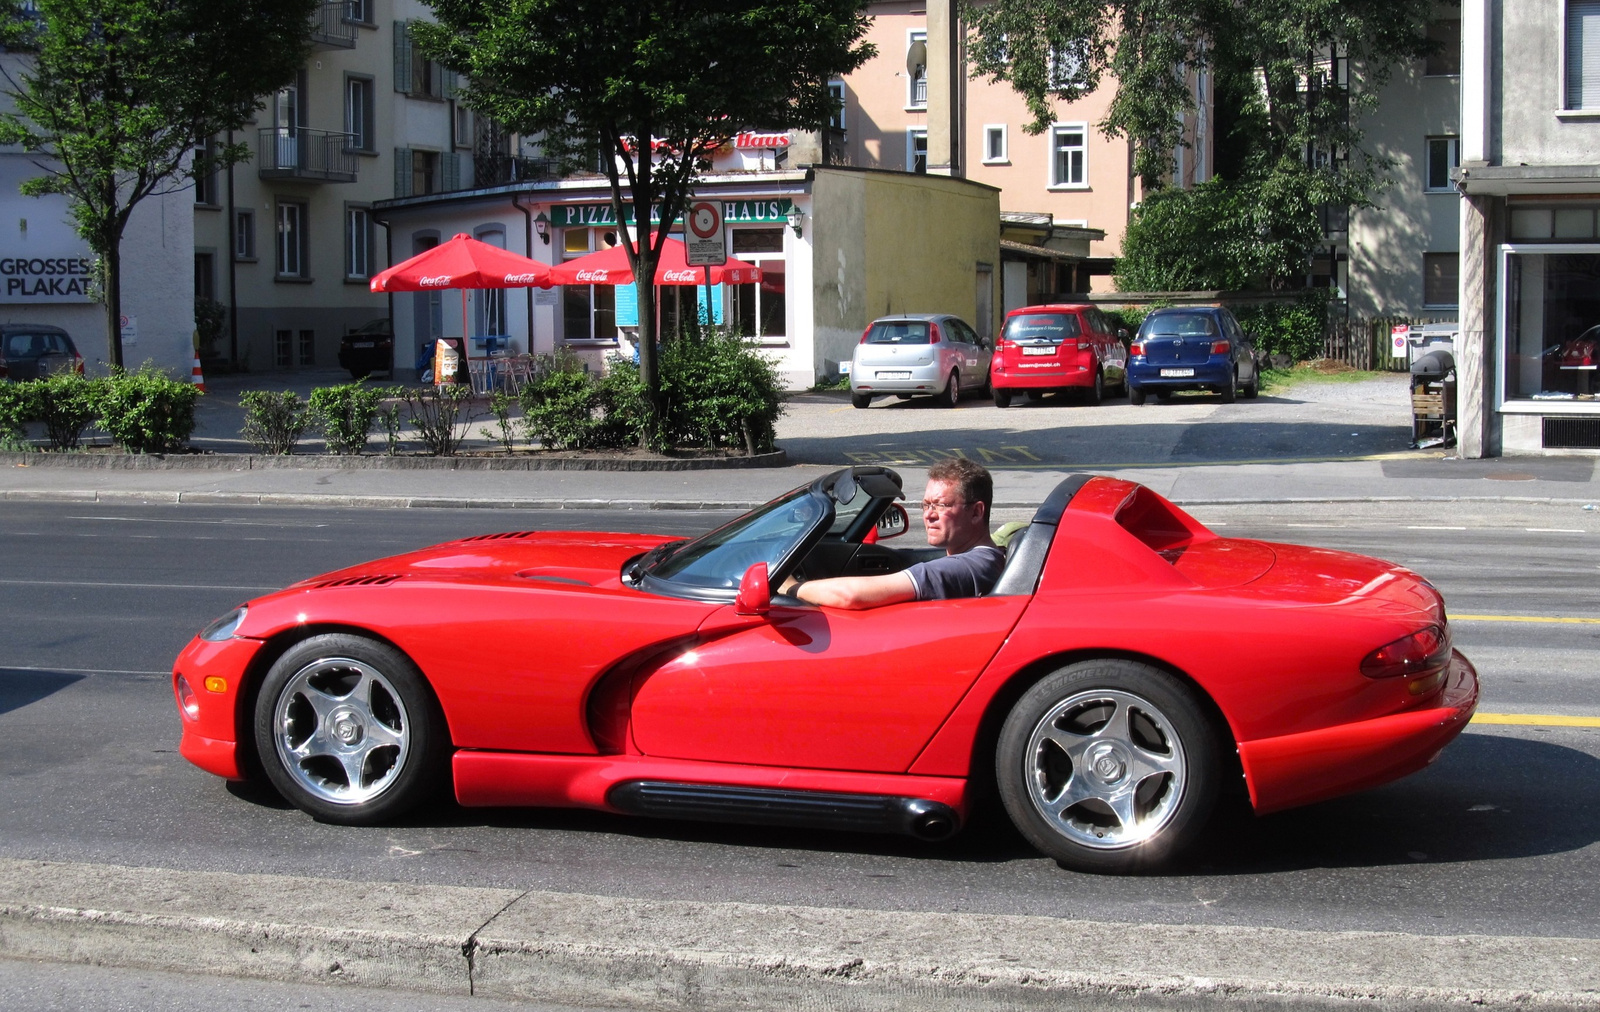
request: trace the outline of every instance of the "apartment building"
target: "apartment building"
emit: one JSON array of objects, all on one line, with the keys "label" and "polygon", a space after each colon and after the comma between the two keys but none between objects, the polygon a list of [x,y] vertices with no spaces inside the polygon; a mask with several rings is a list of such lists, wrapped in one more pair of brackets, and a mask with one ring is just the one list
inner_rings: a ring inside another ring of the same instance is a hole
[{"label": "apartment building", "polygon": [[1462,32],[1460,166],[1457,172],[1461,237],[1460,336],[1458,343],[1460,446],[1465,457],[1600,451],[1600,395],[1595,378],[1600,359],[1600,60],[1600,2],[1594,0],[1462,0]]},{"label": "apartment building", "polygon": [[[312,25],[313,50],[296,79],[269,97],[241,140],[252,147],[253,159],[198,181],[194,193],[194,294],[224,304],[233,336],[218,352],[255,370],[325,367],[335,363],[339,338],[350,329],[389,313],[386,298],[368,292],[369,278],[392,261],[388,238],[371,205],[378,200],[455,191],[526,171],[529,162],[514,158],[509,139],[455,100],[455,75],[422,56],[407,27],[430,12],[419,0],[332,0],[321,5]],[[407,247],[392,259],[403,259],[416,251]]]}]

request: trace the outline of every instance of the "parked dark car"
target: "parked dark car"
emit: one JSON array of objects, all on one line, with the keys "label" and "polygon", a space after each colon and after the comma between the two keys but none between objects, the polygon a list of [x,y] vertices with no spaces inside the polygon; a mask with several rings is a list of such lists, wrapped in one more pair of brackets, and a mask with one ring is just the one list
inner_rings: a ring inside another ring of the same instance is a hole
[{"label": "parked dark car", "polygon": [[41,379],[57,373],[69,371],[81,374],[85,363],[65,329],[49,325],[21,324],[2,324],[0,328],[0,379],[19,381]]},{"label": "parked dark car", "polygon": [[1260,391],[1253,339],[1245,333],[1229,310],[1219,307],[1176,307],[1156,310],[1146,317],[1129,350],[1128,389],[1131,404],[1142,404],[1151,392],[1164,400],[1179,390],[1210,390],[1219,393],[1224,403],[1232,403],[1238,395],[1253,399]]},{"label": "parked dark car", "polygon": [[392,375],[393,361],[393,332],[391,320],[387,318],[377,318],[352,331],[342,338],[338,358],[339,365],[349,371],[354,379],[364,378],[374,372],[386,372]]}]

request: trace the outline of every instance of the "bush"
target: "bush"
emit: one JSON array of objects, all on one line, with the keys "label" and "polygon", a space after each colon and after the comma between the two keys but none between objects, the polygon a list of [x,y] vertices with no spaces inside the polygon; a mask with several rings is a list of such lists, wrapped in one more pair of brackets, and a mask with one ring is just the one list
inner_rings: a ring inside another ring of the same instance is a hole
[{"label": "bush", "polygon": [[547,450],[593,449],[597,440],[595,418],[599,404],[598,384],[585,372],[561,369],[538,372],[519,394],[528,436]]},{"label": "bush", "polygon": [[504,451],[509,455],[514,451],[516,425],[511,413],[512,407],[518,403],[517,399],[512,395],[500,390],[496,390],[491,393],[489,401],[489,408],[496,421],[496,429],[484,428],[479,431],[486,438],[499,441]]},{"label": "bush", "polygon": [[312,389],[309,398],[309,419],[325,436],[328,452],[340,455],[359,455],[365,448],[379,411],[382,391],[358,382]]},{"label": "bush", "polygon": [[192,433],[195,425],[195,404],[200,392],[191,382],[175,380],[147,364],[133,373],[118,369],[106,380],[101,405],[101,426],[119,446],[132,453],[162,452],[179,449]]},{"label": "bush", "polygon": [[1244,331],[1255,334],[1257,350],[1263,355],[1284,354],[1299,362],[1319,355],[1323,347],[1329,293],[1328,289],[1307,289],[1300,293],[1295,301],[1232,307]]},{"label": "bush", "polygon": [[263,454],[290,455],[310,422],[308,407],[294,391],[246,391],[240,394],[240,404],[245,413],[241,436],[254,448]]},{"label": "bush", "polygon": [[690,325],[678,337],[664,345],[661,356],[661,381],[663,405],[661,448],[693,446],[722,447],[737,446],[752,454],[772,450],[776,421],[781,412],[779,383],[773,362],[754,345],[731,330]]},{"label": "bush", "polygon": [[32,388],[32,418],[44,422],[50,450],[68,450],[77,448],[84,431],[99,419],[106,394],[107,380],[87,378],[77,372],[62,372],[28,385]]},{"label": "bush", "polygon": [[[385,453],[389,456],[395,456],[398,450],[400,432],[402,424],[402,407],[399,402],[381,406],[376,415],[378,424],[382,426],[385,436]],[[403,391],[399,388],[393,388],[386,395],[403,399]]]},{"label": "bush", "polygon": [[431,385],[421,389],[405,388],[402,394],[412,424],[416,429],[427,453],[438,456],[454,456],[466,434],[466,427],[471,420],[470,403],[472,392],[470,385],[460,384],[448,384],[441,386]]},{"label": "bush", "polygon": [[0,382],[0,450],[11,451],[27,451],[35,449],[26,437],[25,423],[32,417],[34,396],[29,384],[9,382]]}]

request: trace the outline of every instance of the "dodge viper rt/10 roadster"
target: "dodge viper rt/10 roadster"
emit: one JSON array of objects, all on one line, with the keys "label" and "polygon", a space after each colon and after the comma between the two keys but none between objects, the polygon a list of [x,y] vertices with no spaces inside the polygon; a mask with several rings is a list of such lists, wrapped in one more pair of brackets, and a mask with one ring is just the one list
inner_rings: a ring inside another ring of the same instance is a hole
[{"label": "dodge viper rt/10 roadster", "polygon": [[990,595],[850,611],[816,607],[774,591],[786,578],[894,572],[931,553],[883,543],[907,527],[899,475],[882,467],[851,467],[825,476],[692,540],[634,534],[519,531],[473,536],[314,578],[250,602],[208,626],[177,658],[172,681],[182,722],[181,754],[222,778],[264,778],[300,809],[327,822],[368,825],[393,817],[449,785],[462,806],[578,806],[634,815],[896,832],[937,840],[956,832],[975,810],[974,796],[996,796],[1022,835],[1068,868],[1111,873],[1157,866],[1192,843],[1226,792],[1238,785],[1258,813],[1283,809],[1383,784],[1424,767],[1465,727],[1477,704],[1477,673],[1452,645],[1442,597],[1424,578],[1391,563],[1337,551],[1220,537],[1147,487],[1105,477],[1073,474],[1058,485],[1009,545],[1004,573]]}]

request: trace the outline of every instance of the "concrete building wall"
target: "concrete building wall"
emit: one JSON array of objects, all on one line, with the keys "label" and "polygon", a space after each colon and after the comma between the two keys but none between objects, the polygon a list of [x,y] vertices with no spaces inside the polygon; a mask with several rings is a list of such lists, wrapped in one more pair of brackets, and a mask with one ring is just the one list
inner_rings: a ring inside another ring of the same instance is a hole
[{"label": "concrete building wall", "polygon": [[1565,0],[1499,0],[1491,4],[1491,30],[1498,47],[1499,70],[1490,93],[1489,158],[1498,165],[1593,164],[1600,149],[1600,119],[1593,110],[1563,112]]}]

